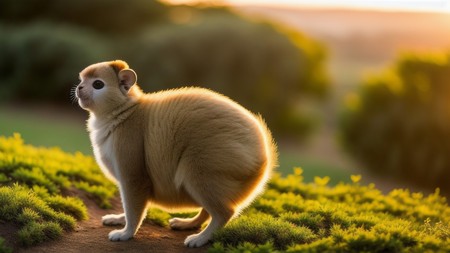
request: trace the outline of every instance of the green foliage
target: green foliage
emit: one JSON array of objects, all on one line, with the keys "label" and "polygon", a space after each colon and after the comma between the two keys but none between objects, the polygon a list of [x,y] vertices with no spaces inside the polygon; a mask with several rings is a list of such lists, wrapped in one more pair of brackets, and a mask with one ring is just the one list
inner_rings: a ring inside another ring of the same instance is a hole
[{"label": "green foliage", "polygon": [[349,151],[368,168],[373,171],[405,180],[433,189],[437,187],[446,192],[450,192],[450,185],[447,181],[450,177],[450,159],[448,155],[450,151],[450,109],[449,103],[450,85],[450,53],[440,55],[406,55],[399,59],[396,65],[383,75],[366,80],[360,88],[358,93],[350,94],[347,98],[341,122],[342,139]]},{"label": "green foliage", "polygon": [[77,73],[87,65],[105,59],[108,54],[108,45],[103,44],[102,39],[92,33],[72,27],[47,23],[37,23],[23,27],[8,27],[0,26],[0,37],[2,37],[2,45],[0,49],[0,81],[2,85],[0,89],[1,99],[8,100],[27,99],[25,100],[64,102],[70,101],[69,96],[70,90],[78,81]]},{"label": "green foliage", "polygon": [[275,248],[284,248],[287,246],[295,244],[302,244],[310,242],[316,237],[310,229],[301,226],[297,226],[292,223],[276,217],[262,213],[255,213],[250,216],[245,215],[238,219],[231,221],[226,228],[217,232],[215,236],[216,240],[230,246],[237,246],[245,242],[250,242],[256,244],[264,244],[268,242],[271,242]]},{"label": "green foliage", "polygon": [[22,245],[27,246],[31,246],[43,242],[47,240],[52,240],[58,238],[62,234],[62,230],[59,224],[54,222],[38,223],[34,222],[30,222],[23,227],[18,233],[19,239]]},{"label": "green foliage", "polygon": [[276,253],[281,252],[273,249],[273,245],[270,243],[263,244],[259,245],[252,244],[252,243],[245,242],[233,248],[228,248],[224,247],[221,243],[214,243],[211,248],[207,249],[209,253],[226,253],[224,252],[231,253],[251,253],[249,252],[256,253]]},{"label": "green foliage", "polygon": [[[22,228],[18,232],[19,241],[25,246],[28,246],[50,239],[58,238],[61,234],[63,229],[72,230],[75,226],[76,219],[63,210],[59,211],[51,208],[47,202],[39,197],[33,191],[26,187],[16,184],[13,186],[4,186],[0,187],[0,219],[7,222],[15,222],[21,224]],[[76,208],[85,209],[85,207],[83,204]]]},{"label": "green foliage", "polygon": [[155,224],[163,227],[167,227],[169,224],[168,222],[169,220],[172,216],[166,212],[163,211],[157,208],[149,208],[148,212],[147,213],[146,220],[150,221]]},{"label": "green foliage", "polygon": [[90,29],[94,30],[95,32],[118,35],[129,34],[138,30],[144,26],[151,24],[160,22],[166,19],[168,8],[158,1],[138,0],[130,0],[126,1],[116,0],[95,0],[97,1],[83,0],[52,1],[44,0],[35,0],[31,1],[25,0],[2,0],[0,3],[0,21],[6,23],[10,23],[23,25],[43,20],[55,23],[63,23]]},{"label": "green foliage", "polygon": [[286,252],[438,252],[448,252],[450,248],[450,209],[445,198],[436,193],[426,196],[420,193],[411,193],[407,190],[396,190],[384,195],[372,185],[364,186],[359,185],[360,175],[353,175],[351,184],[341,183],[333,187],[328,187],[326,182],[319,180],[313,183],[306,184],[302,182],[302,170],[297,168],[294,174],[284,178],[276,176],[272,179],[266,192],[238,217],[214,235],[214,244],[207,252],[272,252],[276,250]]},{"label": "green foliage", "polygon": [[[40,196],[54,203],[59,202],[59,205],[64,202],[55,199],[51,200],[50,194],[59,194],[63,191],[71,190],[72,187],[79,189],[88,193],[99,205],[107,207],[111,205],[109,201],[113,198],[116,188],[113,183],[106,179],[97,166],[95,161],[92,157],[86,156],[80,153],[68,154],[62,151],[58,148],[37,148],[24,144],[19,134],[15,134],[14,137],[0,137],[0,171],[4,176],[5,180],[3,185],[7,185],[16,182],[32,187],[35,191],[40,193]],[[67,198],[68,202],[80,202],[71,198]],[[85,215],[79,214],[78,216],[82,217]]]},{"label": "green foliage", "polygon": [[[173,24],[151,28],[143,32],[131,54],[132,62],[138,73],[143,73],[140,83],[145,90],[152,91],[189,85],[198,85],[213,89],[231,97],[252,111],[262,113],[272,130],[288,133],[305,133],[314,126],[311,118],[306,117],[304,111],[298,107],[299,101],[306,94],[318,97],[323,96],[328,89],[328,81],[324,69],[325,50],[320,44],[299,33],[265,23],[250,22],[245,19],[225,13],[218,15],[203,15],[190,10],[196,17],[195,21],[183,24]],[[146,76],[148,68],[153,70]]]},{"label": "green foliage", "polygon": [[[88,182],[83,181],[79,182],[74,182],[74,186],[78,189],[82,190],[90,194],[99,205],[100,207],[105,208],[111,208],[112,206],[110,202],[111,199],[115,196],[116,192],[116,191],[111,189],[111,184],[107,183],[101,185],[91,184]],[[102,179],[105,180],[107,179]]]},{"label": "green foliage", "polygon": [[0,81],[2,85],[0,92],[2,101],[33,101],[58,102],[68,101],[71,88],[77,84],[77,73],[89,64],[119,58],[126,60],[139,73],[139,83],[148,91],[185,86],[201,86],[214,89],[227,95],[254,111],[264,115],[270,127],[276,132],[291,133],[301,136],[312,130],[317,125],[317,119],[309,115],[315,114],[303,102],[305,97],[323,97],[329,89],[329,81],[325,69],[326,50],[317,42],[298,32],[278,26],[246,19],[222,7],[199,8],[184,6],[166,6],[158,1],[134,0],[129,1],[113,0],[90,1],[86,0],[53,1],[39,0],[27,1],[23,0],[5,0],[0,3],[0,35],[2,42],[0,49]]},{"label": "green foliage", "polygon": [[[397,252],[448,252],[450,248],[450,209],[445,198],[439,195],[439,191],[426,197],[421,193],[412,193],[408,190],[398,189],[384,195],[372,184],[365,186],[360,185],[361,175],[350,175],[350,183],[340,183],[332,187],[328,186],[329,178],[316,178],[313,183],[303,183],[302,168],[295,168],[294,173],[283,178],[276,174],[272,179],[266,192],[239,216],[214,234],[212,246],[207,251],[211,253],[234,252]],[[167,226],[167,219],[174,216],[153,208],[147,217],[161,226]]]},{"label": "green foliage", "polygon": [[[114,196],[116,189],[112,183],[105,179],[92,158],[78,153],[71,155],[63,152],[57,148],[50,149],[33,147],[25,144],[19,134],[8,138],[0,136],[0,171],[2,175],[2,185],[0,189],[0,220],[22,225],[17,234],[22,245],[28,246],[59,237],[63,230],[73,230],[77,220],[87,220],[87,209],[83,202],[77,197],[66,196],[62,193],[70,193],[75,188],[84,191],[101,205],[110,207],[110,199]],[[88,184],[91,188],[79,186]]]},{"label": "green foliage", "polygon": [[60,195],[57,195],[46,198],[46,200],[49,206],[56,211],[64,212],[70,215],[76,219],[79,220],[86,220],[88,217],[87,210],[84,208],[80,209],[79,207],[84,205],[82,201],[80,199],[72,197],[64,197]]}]

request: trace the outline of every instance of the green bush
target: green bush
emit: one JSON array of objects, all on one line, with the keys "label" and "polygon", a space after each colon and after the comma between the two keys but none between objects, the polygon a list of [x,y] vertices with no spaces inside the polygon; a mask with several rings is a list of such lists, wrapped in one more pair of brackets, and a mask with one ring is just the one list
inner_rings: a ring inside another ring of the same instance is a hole
[{"label": "green bush", "polygon": [[348,96],[341,122],[342,139],[350,153],[372,171],[404,180],[410,181],[425,187],[434,188],[438,187],[445,192],[450,192],[450,185],[448,180],[450,175],[450,111],[450,54],[440,55],[404,55],[393,68],[384,74],[365,81],[358,92]]},{"label": "green bush", "polygon": [[2,0],[0,3],[0,21],[9,24],[21,25],[43,20],[61,24],[69,24],[75,26],[88,28],[100,33],[121,35],[124,34],[129,34],[138,30],[143,26],[147,26],[152,23],[157,23],[167,18],[167,7],[158,1],[138,0],[130,0],[126,1],[118,0],[98,0],[94,1],[86,0],[67,0],[63,1],[47,0]]},{"label": "green bush", "polygon": [[37,23],[32,25],[21,27],[0,26],[0,36],[2,40],[0,50],[0,91],[0,99],[5,100],[18,100],[63,102],[67,104],[71,88],[79,82],[77,73],[88,65],[108,58],[109,45],[102,42],[100,38],[89,32],[71,27],[47,23]]},{"label": "green bush", "polygon": [[301,102],[306,97],[320,97],[326,94],[329,84],[324,69],[325,50],[320,44],[299,33],[265,23],[253,22],[234,15],[224,13],[214,15],[198,14],[193,21],[182,24],[173,24],[151,28],[142,32],[142,36],[137,41],[137,45],[130,48],[130,63],[139,74],[139,82],[146,92],[191,85],[207,87],[229,96],[254,112],[262,113],[271,128],[276,132],[303,134],[312,128],[311,119],[302,111]]},{"label": "green bush", "polygon": [[0,50],[0,100],[9,101],[68,102],[71,89],[78,83],[77,74],[86,66],[96,62],[118,59],[125,59],[139,74],[138,80],[146,92],[183,86],[203,86],[224,93],[255,112],[263,114],[274,133],[295,134],[301,137],[313,130],[318,121],[311,106],[307,106],[306,98],[323,97],[330,88],[324,65],[326,53],[321,44],[298,32],[282,27],[246,19],[223,7],[209,7],[167,6],[157,1],[135,0],[128,1],[112,0],[89,1],[85,0],[56,1],[36,0],[24,2],[24,0],[5,0],[0,3],[0,36],[2,40]]},{"label": "green bush", "polygon": [[[74,229],[76,221],[88,219],[87,209],[84,203],[76,196],[66,196],[62,193],[78,191],[84,191],[86,195],[91,197],[101,206],[111,206],[110,201],[116,192],[116,187],[105,178],[92,157],[88,157],[78,153],[72,155],[65,153],[57,148],[38,148],[25,145],[19,134],[7,138],[0,135],[0,171],[3,179],[0,188],[0,220],[20,225],[17,233],[18,239],[23,246],[29,246],[59,237],[64,230],[69,231]],[[103,191],[94,191],[79,186],[82,182]],[[105,190],[109,194],[104,194]]]}]

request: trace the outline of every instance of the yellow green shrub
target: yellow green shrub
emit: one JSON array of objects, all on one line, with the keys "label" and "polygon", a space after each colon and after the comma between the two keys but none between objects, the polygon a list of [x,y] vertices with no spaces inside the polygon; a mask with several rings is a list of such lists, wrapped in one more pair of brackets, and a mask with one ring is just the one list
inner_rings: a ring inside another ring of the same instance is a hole
[{"label": "yellow green shrub", "polygon": [[105,178],[92,157],[85,156],[80,153],[70,154],[64,152],[57,148],[39,148],[24,144],[19,134],[15,134],[12,138],[0,136],[0,221],[11,223],[19,225],[17,236],[22,245],[29,246],[59,237],[64,230],[69,231],[74,229],[76,221],[87,219],[88,215],[86,206],[76,195],[69,193],[84,191],[86,195],[94,200],[101,206],[106,207],[111,206],[110,200],[115,195],[116,189],[114,185]]},{"label": "yellow green shrub", "polygon": [[110,199],[113,198],[117,190],[113,183],[106,179],[98,167],[94,159],[81,153],[69,154],[64,152],[58,148],[39,148],[28,145],[25,145],[19,134],[9,138],[0,136],[0,179],[3,185],[10,185],[15,182],[32,187],[40,186],[51,194],[59,194],[65,191],[69,191],[74,188],[84,191],[103,207],[111,207]]},{"label": "yellow green shrub", "polygon": [[314,183],[303,183],[301,170],[297,168],[295,173],[285,178],[276,175],[271,181],[266,192],[236,219],[215,234],[213,246],[209,249],[209,253],[230,252],[271,252],[275,251],[300,252],[422,252],[450,252],[450,209],[445,198],[441,196],[438,191],[427,196],[421,193],[412,193],[407,190],[398,189],[386,194],[381,193],[373,184],[366,186],[359,184],[361,177],[355,174],[351,178],[352,184],[341,183],[332,187],[327,186],[325,180],[314,180]]},{"label": "yellow green shrub", "polygon": [[384,72],[368,78],[362,82],[357,91],[350,94],[345,99],[340,122],[340,135],[342,141],[349,153],[366,168],[385,177],[391,177],[419,185],[431,189],[439,188],[446,193],[450,193],[450,158],[449,154],[450,150],[450,108],[449,104],[450,84],[450,52],[444,52],[433,54],[405,54],[398,58],[394,65],[389,68]]}]

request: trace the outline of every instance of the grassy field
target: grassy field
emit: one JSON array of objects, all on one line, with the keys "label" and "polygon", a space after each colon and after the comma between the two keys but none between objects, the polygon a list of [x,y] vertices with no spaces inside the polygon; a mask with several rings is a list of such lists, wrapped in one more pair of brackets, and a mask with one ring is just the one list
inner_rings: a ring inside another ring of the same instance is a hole
[{"label": "grassy field", "polygon": [[[88,155],[92,154],[90,143],[83,118],[72,118],[68,116],[63,117],[59,114],[55,115],[45,115],[45,112],[33,113],[22,110],[13,111],[0,107],[0,135],[11,136],[15,133],[20,133],[23,139],[28,143],[37,146],[43,146],[48,147],[57,146],[67,152],[74,152],[78,151]],[[329,175],[331,179],[330,184],[334,185],[341,181],[344,182],[349,182],[349,172],[326,161],[308,157],[298,153],[294,150],[280,146],[279,149],[280,153],[279,162],[280,166],[277,171],[284,175],[292,173],[294,167],[301,167],[304,171],[304,177],[306,182],[312,182],[316,176],[322,177]]]},{"label": "grassy field", "polygon": [[[290,175],[283,177],[276,174],[271,180],[264,194],[253,202],[240,216],[214,234],[213,243],[208,250],[209,253],[240,252],[427,252],[450,252],[450,209],[445,198],[439,195],[439,191],[429,195],[399,189],[383,195],[373,184],[367,186],[360,183],[361,177],[357,175],[350,175],[350,183],[341,183],[330,187],[328,177],[316,177],[313,183],[304,183],[303,169],[297,168]],[[88,215],[85,204],[79,198],[79,194],[90,194],[100,206],[108,207],[116,189],[102,174],[92,158],[79,153],[73,154],[66,153],[57,148],[38,148],[25,144],[18,134],[10,138],[0,137],[0,222],[14,225],[19,230],[13,234],[23,248],[60,237],[63,232],[73,230],[77,221],[86,219]],[[161,211],[151,210],[147,218],[162,226],[167,226],[167,219],[172,216]],[[0,236],[0,252],[11,252],[11,249]],[[77,189],[80,193],[69,197],[64,192],[70,189]]]},{"label": "grassy field", "polygon": [[82,118],[76,118],[66,115],[63,111],[56,114],[48,113],[44,109],[25,111],[27,110],[12,110],[8,107],[0,107],[0,135],[7,136],[11,136],[15,133],[20,133],[27,143],[37,146],[41,146],[50,147],[57,146],[67,152],[74,152],[78,151],[84,154],[92,154],[89,138],[85,128],[85,123]]}]

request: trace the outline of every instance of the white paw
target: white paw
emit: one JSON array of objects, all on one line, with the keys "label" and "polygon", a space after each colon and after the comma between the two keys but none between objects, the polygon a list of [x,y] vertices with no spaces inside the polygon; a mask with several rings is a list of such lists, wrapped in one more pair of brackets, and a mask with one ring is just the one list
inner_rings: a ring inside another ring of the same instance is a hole
[{"label": "white paw", "polygon": [[133,237],[133,233],[128,231],[124,229],[120,229],[122,230],[114,230],[109,233],[109,240],[114,241],[124,241],[128,240]]},{"label": "white paw", "polygon": [[184,243],[184,245],[191,248],[200,247],[208,243],[208,242],[210,238],[211,237],[203,235],[200,233],[201,234],[196,234],[188,236],[185,240]]},{"label": "white paw", "polygon": [[181,230],[183,227],[183,226],[182,222],[179,221],[182,221],[178,218],[173,218],[169,220],[169,225],[171,229],[177,230]]},{"label": "white paw", "polygon": [[102,217],[102,221],[103,225],[125,225],[125,216],[122,214],[117,215],[115,214],[109,214]]},{"label": "white paw", "polygon": [[169,220],[169,224],[171,229],[178,230],[184,230],[197,228],[200,227],[195,224],[189,219],[186,219],[174,218]]}]

